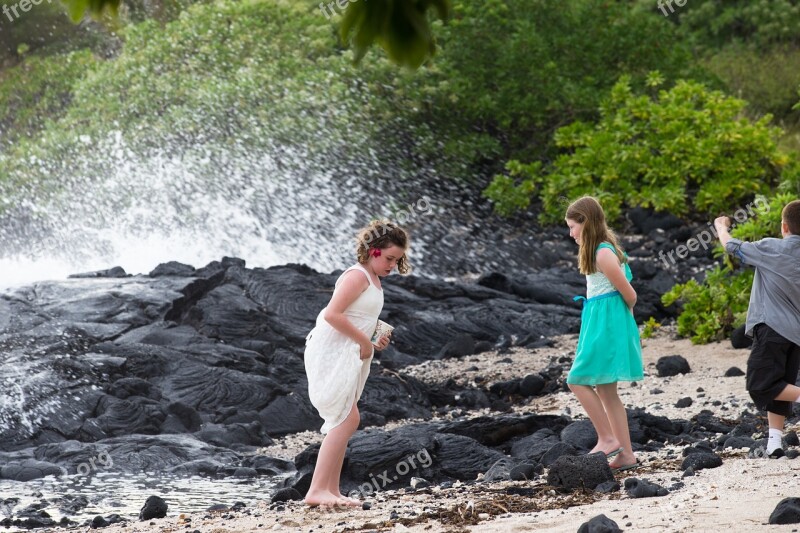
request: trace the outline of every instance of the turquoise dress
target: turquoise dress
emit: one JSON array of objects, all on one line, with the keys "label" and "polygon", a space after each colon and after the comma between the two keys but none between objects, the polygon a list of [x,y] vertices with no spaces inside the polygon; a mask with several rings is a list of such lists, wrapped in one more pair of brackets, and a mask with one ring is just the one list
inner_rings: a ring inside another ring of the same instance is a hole
[{"label": "turquoise dress", "polygon": [[[575,358],[566,383],[580,385],[590,385],[607,384],[622,381],[638,381],[643,379],[643,364],[639,331],[632,313],[621,295],[611,283],[606,276],[599,272],[587,275],[587,298],[575,297],[584,301],[581,319],[581,326]],[[632,274],[628,264],[624,263],[621,267],[628,281],[632,280]],[[614,249],[612,245],[604,242],[599,245],[597,251],[603,248]]]}]

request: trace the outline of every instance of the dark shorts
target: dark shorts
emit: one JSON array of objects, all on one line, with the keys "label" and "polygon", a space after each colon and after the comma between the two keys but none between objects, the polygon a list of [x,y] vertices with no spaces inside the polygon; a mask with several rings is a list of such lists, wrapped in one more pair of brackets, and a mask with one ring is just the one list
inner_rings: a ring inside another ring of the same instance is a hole
[{"label": "dark shorts", "polygon": [[800,347],[780,335],[763,322],[754,326],[752,351],[747,362],[746,387],[755,404],[759,409],[789,417],[792,413],[792,402],[774,400],[784,389],[789,384],[795,385],[800,367]]}]

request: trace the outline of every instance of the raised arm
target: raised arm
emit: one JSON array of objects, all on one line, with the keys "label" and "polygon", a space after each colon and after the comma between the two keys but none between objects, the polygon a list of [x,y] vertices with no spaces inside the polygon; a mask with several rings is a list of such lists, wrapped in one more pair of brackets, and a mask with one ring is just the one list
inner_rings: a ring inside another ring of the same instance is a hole
[{"label": "raised arm", "polygon": [[637,295],[621,268],[620,262],[616,254],[609,248],[601,248],[597,253],[596,263],[599,271],[605,275],[615,288],[619,291],[631,311],[637,302]]},{"label": "raised arm", "polygon": [[731,219],[726,216],[721,216],[714,220],[714,225],[723,248],[725,248],[732,237],[729,232],[729,230],[731,223]]}]

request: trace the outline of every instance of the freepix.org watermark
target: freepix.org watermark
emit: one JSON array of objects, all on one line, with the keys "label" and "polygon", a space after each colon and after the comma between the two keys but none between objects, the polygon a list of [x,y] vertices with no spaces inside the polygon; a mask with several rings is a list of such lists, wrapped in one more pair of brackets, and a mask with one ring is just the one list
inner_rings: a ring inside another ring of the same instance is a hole
[{"label": "freepix.org watermark", "polygon": [[[433,212],[430,200],[427,196],[423,196],[415,202],[410,203],[408,206],[399,208],[393,211],[388,217],[376,216],[373,218],[380,219],[385,219],[398,225],[403,226],[414,221],[417,217],[424,216],[432,216]],[[383,236],[388,231],[384,228],[380,229],[375,228],[367,237],[366,242],[367,245],[373,241]]]},{"label": "freepix.org watermark", "polygon": [[336,7],[340,11],[344,11],[349,3],[354,3],[359,0],[336,0],[336,1],[327,3],[327,7],[324,2],[319,4],[319,8],[322,13],[329,19],[337,12]]},{"label": "freepix.org watermark", "polygon": [[[707,222],[709,227],[705,229],[686,241],[686,245],[682,244],[673,249],[665,253],[662,249],[659,253],[659,257],[667,268],[675,265],[677,261],[687,258],[689,253],[700,249],[707,250],[711,244],[715,242],[718,237],[716,229],[712,222]],[[744,222],[756,213],[756,207],[762,213],[768,213],[770,208],[766,198],[762,196],[757,196],[755,200],[744,207],[736,210],[731,218],[735,221],[734,224],[739,224]]]},{"label": "freepix.org watermark", "polygon": [[369,474],[370,481],[360,485],[358,489],[350,492],[347,496],[354,497],[360,496],[365,497],[374,494],[385,488],[401,477],[409,474],[413,470],[420,468],[429,468],[432,464],[432,459],[427,449],[423,448],[414,455],[409,455],[395,465],[393,472],[387,469],[377,475]]},{"label": "freepix.org watermark", "polygon": [[[44,0],[21,0],[15,4],[9,5],[3,4],[1,9],[3,13],[11,23],[22,15],[18,11],[27,12],[31,10],[32,6],[41,4]],[[45,0],[50,4],[53,0]]]},{"label": "freepix.org watermark", "polygon": [[[688,0],[658,0],[657,7],[663,12],[664,16],[669,16],[669,14],[676,12],[674,6],[673,8],[673,3],[680,7],[684,7],[688,2]],[[669,13],[667,12],[667,8],[669,9]]]}]

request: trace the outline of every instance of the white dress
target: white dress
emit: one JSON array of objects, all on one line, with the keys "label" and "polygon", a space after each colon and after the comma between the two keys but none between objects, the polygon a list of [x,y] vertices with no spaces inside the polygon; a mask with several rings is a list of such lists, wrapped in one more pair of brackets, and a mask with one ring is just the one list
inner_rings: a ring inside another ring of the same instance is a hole
[{"label": "white dress", "polygon": [[[324,318],[325,308],[318,315],[315,326],[306,338],[304,361],[308,381],[310,401],[325,421],[321,429],[323,435],[343,422],[361,395],[369,373],[372,357],[365,360],[360,360],[360,347],[358,343],[332,327]],[[356,264],[346,270],[336,281],[337,288],[345,273],[351,270],[360,270],[367,278],[369,286],[344,312],[345,316],[360,330],[369,337],[373,334],[384,303],[383,292],[374,285],[370,276],[363,266]]]}]

